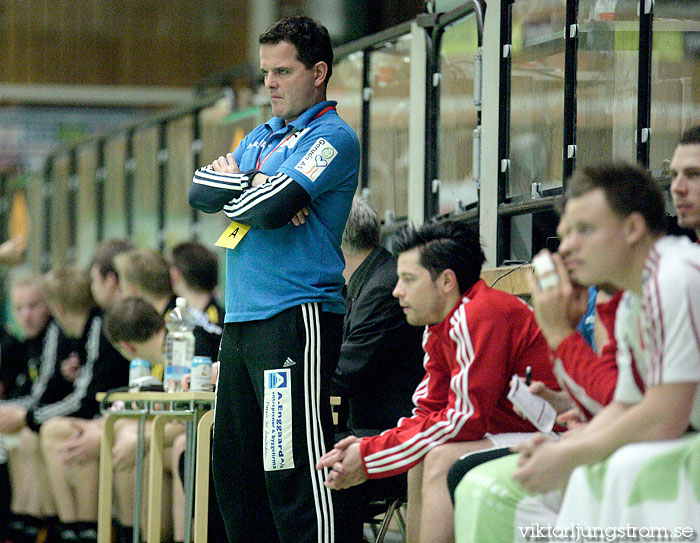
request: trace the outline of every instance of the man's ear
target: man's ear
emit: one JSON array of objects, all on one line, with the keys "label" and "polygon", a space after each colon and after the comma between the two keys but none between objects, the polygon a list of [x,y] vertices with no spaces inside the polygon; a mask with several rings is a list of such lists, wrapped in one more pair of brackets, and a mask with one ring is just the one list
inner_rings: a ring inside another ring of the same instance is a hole
[{"label": "man's ear", "polygon": [[66,312],[65,309],[62,304],[58,303],[59,302],[55,302],[50,305],[50,312],[56,316],[60,317],[64,316]]},{"label": "man's ear", "polygon": [[180,279],[183,276],[175,266],[170,266],[169,271],[170,278],[173,285],[177,284]]},{"label": "man's ear", "polygon": [[444,293],[448,293],[454,290],[458,292],[459,290],[458,282],[455,274],[453,270],[447,268],[443,270],[438,278],[438,284]]},{"label": "man's ear", "polygon": [[122,295],[127,296],[133,296],[137,295],[137,288],[135,284],[128,281],[120,281],[120,286],[122,293]]},{"label": "man's ear", "polygon": [[649,230],[645,220],[641,214],[637,212],[633,212],[624,219],[622,233],[628,245],[633,245],[639,242]]},{"label": "man's ear", "polygon": [[328,72],[328,66],[325,61],[320,61],[315,64],[313,68],[314,72],[314,87],[320,87],[324,85],[326,81]]},{"label": "man's ear", "polygon": [[131,355],[135,355],[136,350],[133,345],[129,342],[123,340],[119,340],[118,343],[118,350],[125,354]]},{"label": "man's ear", "polygon": [[118,277],[116,273],[112,271],[108,271],[104,276],[104,280],[108,282],[110,288],[114,289],[118,287],[119,287],[119,281]]}]

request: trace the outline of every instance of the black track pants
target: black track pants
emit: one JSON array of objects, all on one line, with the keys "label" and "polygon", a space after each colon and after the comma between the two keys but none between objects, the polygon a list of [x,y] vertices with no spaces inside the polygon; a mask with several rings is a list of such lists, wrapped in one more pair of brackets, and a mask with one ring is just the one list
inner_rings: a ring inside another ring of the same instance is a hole
[{"label": "black track pants", "polygon": [[342,494],[322,486],[326,474],[315,470],[316,460],[334,445],[329,396],[329,383],[338,360],[342,333],[342,315],[321,312],[318,304],[304,304],[284,311],[268,320],[225,324],[219,359],[220,363],[213,447],[213,470],[217,496],[230,542],[330,543],[345,541],[341,521],[335,513],[334,502]]}]

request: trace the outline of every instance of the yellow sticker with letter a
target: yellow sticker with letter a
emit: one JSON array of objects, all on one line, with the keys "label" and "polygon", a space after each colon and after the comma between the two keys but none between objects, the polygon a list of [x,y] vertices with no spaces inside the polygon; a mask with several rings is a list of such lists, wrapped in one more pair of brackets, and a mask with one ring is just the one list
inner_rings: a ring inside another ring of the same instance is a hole
[{"label": "yellow sticker with letter a", "polygon": [[214,244],[218,246],[230,249],[234,249],[246,234],[250,228],[250,226],[235,222],[231,222],[231,223]]}]

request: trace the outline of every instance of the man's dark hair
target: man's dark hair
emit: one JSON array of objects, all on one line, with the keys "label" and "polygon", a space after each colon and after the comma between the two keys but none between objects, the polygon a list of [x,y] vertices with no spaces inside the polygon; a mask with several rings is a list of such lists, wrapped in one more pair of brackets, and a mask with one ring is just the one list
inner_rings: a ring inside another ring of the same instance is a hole
[{"label": "man's dark hair", "polygon": [[624,162],[608,162],[589,166],[576,171],[568,182],[565,199],[577,198],[597,189],[602,190],[609,206],[618,216],[624,218],[634,213],[639,213],[644,219],[650,231],[657,234],[664,234],[666,230],[666,224],[664,202],[662,194],[646,170],[639,166]]},{"label": "man's dark hair", "polygon": [[89,271],[93,266],[97,266],[100,273],[103,277],[110,272],[118,276],[116,268],[114,264],[114,257],[118,254],[129,251],[135,247],[130,240],[124,239],[108,239],[103,241],[98,245],[88,266]]},{"label": "man's dark hair", "polygon": [[464,222],[450,221],[441,223],[427,223],[417,229],[413,227],[406,226],[397,233],[393,243],[394,252],[398,255],[418,247],[420,254],[420,265],[428,270],[434,280],[444,269],[451,269],[455,274],[458,282],[460,294],[464,293],[478,281],[485,258],[480,242],[478,233]]},{"label": "man's dark hair", "polygon": [[119,341],[132,342],[145,342],[165,328],[165,323],[163,318],[152,305],[141,298],[132,295],[119,302],[106,314],[104,322],[104,333],[111,343],[117,345]]},{"label": "man's dark hair", "polygon": [[328,71],[325,81],[326,85],[332,74],[333,56],[333,50],[329,34],[325,27],[310,17],[302,16],[294,16],[285,18],[272,24],[259,38],[259,44],[270,44],[274,45],[284,41],[293,44],[297,51],[298,60],[303,63],[306,68],[310,69],[318,62],[323,61],[328,65]]},{"label": "man's dark hair", "polygon": [[700,144],[700,126],[695,126],[685,131],[680,138],[679,145],[689,145]]},{"label": "man's dark hair", "polygon": [[350,253],[356,253],[367,250],[372,250],[380,245],[380,240],[381,226],[378,214],[370,202],[356,195],[353,200],[351,208],[342,238],[342,245],[344,249]]},{"label": "man's dark hair", "polygon": [[195,241],[187,241],[179,244],[174,247],[171,252],[172,264],[182,275],[188,286],[195,290],[210,292],[214,290],[218,283],[218,259],[216,254],[202,244]]}]

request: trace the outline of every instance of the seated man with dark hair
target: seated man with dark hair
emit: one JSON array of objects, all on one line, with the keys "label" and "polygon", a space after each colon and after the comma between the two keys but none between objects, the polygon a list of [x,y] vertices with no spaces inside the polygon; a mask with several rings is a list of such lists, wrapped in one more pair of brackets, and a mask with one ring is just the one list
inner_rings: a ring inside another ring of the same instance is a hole
[{"label": "seated man with dark hair", "polygon": [[[179,280],[181,276],[172,271],[164,257],[158,251],[148,248],[138,248],[115,256],[115,263],[119,276],[120,286],[124,296],[138,296],[150,303],[165,319],[171,310],[175,308],[176,296],[171,279],[173,273]],[[199,314],[199,319],[195,314],[195,356],[210,356],[214,362],[217,355],[221,336],[221,328],[216,324],[211,322],[206,314],[202,317],[201,313],[205,310],[191,302],[198,303],[205,300],[209,302],[204,308],[211,308],[211,292],[202,293],[195,289],[198,295],[194,298],[188,297],[188,311]],[[186,294],[191,295],[194,291],[177,281],[178,289],[187,289]],[[193,263],[190,265],[201,271],[200,265]],[[209,312],[220,316],[218,309]]]},{"label": "seated man with dark hair", "polygon": [[219,260],[217,256],[213,251],[196,241],[185,241],[172,248],[171,256],[170,275],[174,293],[187,299],[190,312],[195,318],[197,326],[194,331],[196,341],[201,347],[198,351],[198,355],[210,357],[214,363],[217,359],[220,341],[224,323],[224,312],[216,299],[215,293],[218,283]]},{"label": "seated man with dark hair", "polygon": [[418,229],[406,228],[398,234],[393,246],[398,255],[398,281],[394,290],[410,325],[425,325],[424,342],[426,376],[415,391],[416,408],[412,417],[401,419],[396,427],[377,436],[361,438],[351,436],[340,442],[318,462],[317,468],[331,468],[326,484],[329,488],[342,489],[372,479],[383,478],[408,471],[408,533],[411,541],[432,542],[449,541],[452,537],[451,503],[445,481],[446,473],[457,458],[468,452],[517,441],[522,433],[533,432],[535,427],[514,412],[507,396],[512,375],[524,375],[530,365],[534,379],[543,381],[549,388],[558,388],[549,364],[547,346],[529,307],[515,296],[488,287],[479,277],[485,258],[476,233],[464,223],[449,222],[441,224],[426,224]]},{"label": "seated man with dark hair", "polygon": [[122,294],[119,282],[119,277],[114,260],[117,255],[131,250],[135,247],[130,240],[114,239],[108,239],[103,241],[98,245],[88,266],[91,282],[91,291],[96,302],[103,310],[107,311],[121,298]]},{"label": "seated man with dark hair", "polygon": [[[67,538],[72,530],[78,537],[86,524],[96,522],[97,518],[93,489],[98,479],[100,443],[102,432],[102,418],[85,422],[68,417],[60,417],[46,423],[42,429],[42,448],[48,466],[56,503],[60,503],[59,516],[66,526],[64,532]],[[128,360],[141,357],[150,363],[152,376],[162,379],[165,360],[163,348],[166,331],[164,319],[151,304],[139,297],[128,297],[113,305],[104,318],[104,333],[117,351]],[[134,481],[135,447],[137,435],[135,420],[121,419],[115,426],[115,442],[113,450],[115,465],[115,506],[117,522],[117,537],[120,542],[131,541],[134,512]],[[183,432],[184,428],[179,423],[166,424],[166,443],[171,443],[175,436]],[[85,503],[91,503],[90,510],[80,505]],[[167,532],[170,522],[166,522],[164,526]]]}]

